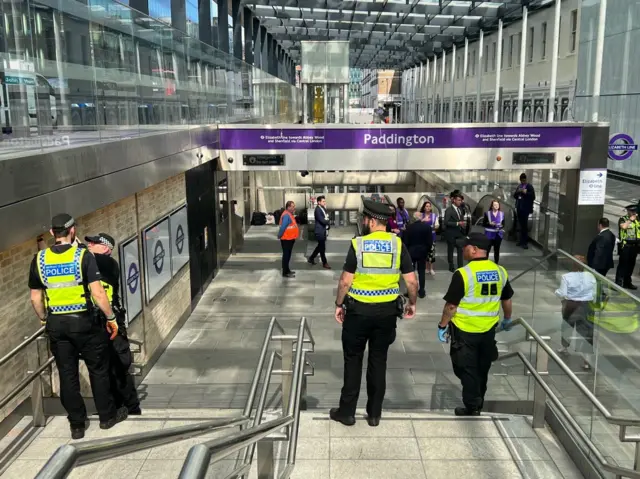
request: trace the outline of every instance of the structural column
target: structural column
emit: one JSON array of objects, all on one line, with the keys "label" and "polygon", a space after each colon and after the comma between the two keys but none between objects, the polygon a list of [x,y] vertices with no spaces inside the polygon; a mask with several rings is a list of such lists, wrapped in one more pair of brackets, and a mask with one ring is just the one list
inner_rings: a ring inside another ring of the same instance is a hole
[{"label": "structural column", "polygon": [[561,0],[556,0],[555,7],[554,21],[553,38],[553,43],[551,55],[551,70],[550,89],[548,110],[547,114],[549,123],[555,121],[555,102],[556,98],[557,76],[558,65],[559,43],[560,20],[561,12]]},{"label": "structural column", "polygon": [[446,69],[446,52],[444,49],[442,52],[441,79],[442,84],[441,91],[440,112],[439,119],[439,123],[444,123],[444,107],[445,103],[444,99],[445,97],[444,93],[445,91]]},{"label": "structural column", "polygon": [[213,40],[212,28],[211,1],[203,1],[198,3],[198,21],[199,37],[200,41],[212,46],[217,46],[217,38]]},{"label": "structural column", "polygon": [[232,4],[233,33],[233,50],[234,56],[242,61],[243,55],[242,28],[243,23],[241,15],[242,13],[241,0],[231,0]]},{"label": "structural column", "polygon": [[454,122],[453,118],[454,108],[455,79],[456,61],[456,45],[454,44],[452,48],[451,65],[451,72],[450,76],[451,86],[450,101],[449,122],[452,123]]},{"label": "structural column", "polygon": [[502,19],[499,19],[497,47],[496,76],[495,94],[494,103],[494,115],[493,119],[494,123],[498,122],[500,117],[500,113],[502,108],[500,102],[501,75],[502,61],[502,51],[503,29],[503,23]]},{"label": "structural column", "polygon": [[481,119],[481,99],[482,77],[482,61],[484,53],[484,49],[483,45],[484,41],[484,33],[481,29],[479,40],[478,58],[477,69],[477,80],[476,101],[475,122],[479,123]]},{"label": "structural column", "polygon": [[426,62],[425,79],[425,101],[424,122],[430,122],[429,95],[430,75],[430,60],[428,57]]},{"label": "structural column", "polygon": [[526,49],[528,26],[527,27],[528,19],[528,10],[527,6],[523,6],[522,19],[522,27],[520,51],[520,66],[518,92],[518,109],[517,122],[522,122],[523,116],[523,107],[524,87],[526,63]]},{"label": "structural column", "polygon": [[269,49],[268,42],[269,40],[267,31],[265,27],[261,25],[259,28],[260,44],[260,66],[263,71],[268,73],[269,66],[268,61],[268,47]]},{"label": "structural column", "polygon": [[218,8],[218,48],[225,53],[229,53],[229,31],[228,18],[229,14],[228,7],[228,2],[223,0],[217,2]]},{"label": "structural column", "polygon": [[467,120],[466,109],[467,102],[466,98],[467,94],[467,87],[468,65],[468,53],[469,47],[468,38],[465,37],[465,48],[463,64],[463,94],[461,112],[461,121],[466,124]]},{"label": "structural column", "polygon": [[249,8],[245,7],[243,9],[243,20],[245,33],[244,42],[244,59],[247,64],[252,65],[254,64],[254,35],[253,30],[254,20],[252,12]]},{"label": "structural column", "polygon": [[[598,122],[599,112],[599,105],[601,86],[604,41],[605,31],[606,16],[607,0],[600,0],[599,18],[597,34],[595,63],[593,89],[592,106],[591,113],[592,111],[591,122]],[[625,59],[622,61],[630,61]]]},{"label": "structural column", "polygon": [[185,32],[187,31],[186,8],[186,4],[184,0],[171,0],[170,9],[171,7],[171,25],[178,30]]},{"label": "structural column", "polygon": [[259,68],[262,68],[261,48],[260,31],[260,23],[258,17],[253,17],[252,20],[253,27],[252,28],[253,45],[253,49],[252,53],[254,58],[254,65]]},{"label": "structural column", "polygon": [[436,99],[437,81],[436,82],[437,76],[437,56],[434,55],[433,72],[432,82],[433,86],[432,98],[431,119],[431,123],[435,122]]}]

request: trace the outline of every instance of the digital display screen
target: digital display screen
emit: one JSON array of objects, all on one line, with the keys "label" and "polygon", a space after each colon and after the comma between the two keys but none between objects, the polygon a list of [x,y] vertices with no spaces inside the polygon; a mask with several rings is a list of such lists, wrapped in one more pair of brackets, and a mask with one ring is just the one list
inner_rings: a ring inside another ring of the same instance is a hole
[{"label": "digital display screen", "polygon": [[556,164],[556,153],[545,153],[527,152],[525,153],[513,153],[513,159],[512,164],[517,165],[541,165]]}]

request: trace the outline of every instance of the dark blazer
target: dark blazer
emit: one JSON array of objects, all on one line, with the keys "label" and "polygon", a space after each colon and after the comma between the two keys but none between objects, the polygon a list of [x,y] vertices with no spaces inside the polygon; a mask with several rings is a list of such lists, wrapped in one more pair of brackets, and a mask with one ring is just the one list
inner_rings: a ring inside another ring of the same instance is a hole
[{"label": "dark blazer", "polygon": [[587,265],[596,270],[607,270],[614,267],[613,254],[616,243],[616,236],[609,230],[607,229],[602,231],[594,238],[589,246],[587,257]]},{"label": "dark blazer", "polygon": [[527,193],[523,194],[520,190],[520,184],[517,186],[513,196],[516,201],[516,211],[518,215],[527,215],[533,213],[534,200],[536,199],[534,187],[530,184],[527,183],[526,186]]},{"label": "dark blazer", "polygon": [[432,229],[429,224],[421,221],[416,221],[408,225],[403,235],[403,241],[408,250],[413,261],[427,259],[429,253],[432,247],[433,242]]},{"label": "dark blazer", "polygon": [[464,209],[459,208],[461,216],[459,217],[454,208],[451,204],[444,212],[443,226],[445,227],[444,231],[444,235],[447,240],[453,240],[461,237],[465,235],[465,230],[462,229],[457,223],[464,220]]},{"label": "dark blazer", "polygon": [[316,206],[314,213],[314,217],[315,223],[314,228],[314,232],[317,240],[322,241],[326,240],[327,235],[327,231],[329,228],[329,221],[325,218],[325,214],[320,206]]}]

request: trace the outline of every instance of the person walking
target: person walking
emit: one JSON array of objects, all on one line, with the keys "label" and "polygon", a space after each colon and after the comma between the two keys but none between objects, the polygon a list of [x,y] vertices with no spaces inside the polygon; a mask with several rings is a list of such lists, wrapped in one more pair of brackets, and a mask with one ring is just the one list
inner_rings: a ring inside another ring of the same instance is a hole
[{"label": "person walking", "polygon": [[429,201],[425,201],[422,206],[419,212],[416,213],[416,218],[430,226],[432,231],[432,246],[427,257],[426,272],[427,273],[433,276],[435,275],[435,269],[434,265],[436,260],[436,232],[440,227],[438,215],[433,210],[433,204]]},{"label": "person walking", "polygon": [[426,275],[426,268],[429,255],[432,248],[433,239],[432,230],[430,224],[417,220],[408,225],[404,233],[404,242],[409,252],[415,269],[418,273],[419,286],[418,293],[418,297],[422,299],[426,297],[425,283]]},{"label": "person walking", "polygon": [[295,203],[292,201],[287,201],[285,205],[285,210],[280,217],[278,237],[280,239],[282,251],[282,275],[286,278],[295,278],[295,272],[291,270],[289,266],[295,241],[299,236],[299,228],[294,215],[295,211]]},{"label": "person walking", "polygon": [[[51,348],[59,374],[61,403],[67,412],[72,439],[82,439],[88,426],[86,407],[80,392],[79,359],[83,359],[87,367],[101,429],[109,429],[127,418],[127,407],[116,409],[110,389],[109,368],[109,339],[114,340],[118,331],[118,325],[107,296],[101,282],[102,278],[94,257],[86,248],[79,248],[76,243],[76,224],[73,217],[63,213],[52,217],[51,231],[56,243],[49,248],[40,251],[34,256],[30,269],[28,283],[33,308],[40,321],[45,325]],[[97,319],[96,305],[106,318],[106,327]]]},{"label": "person walking", "polygon": [[[386,386],[386,369],[388,348],[395,341],[397,318],[403,314],[406,319],[414,318],[416,309],[417,284],[412,261],[408,251],[396,235],[386,232],[386,223],[393,213],[387,204],[364,200],[363,212],[365,223],[364,235],[353,239],[345,261],[344,267],[338,286],[336,301],[335,320],[342,325],[342,343],[344,359],[344,380],[339,406],[330,410],[330,418],[347,426],[355,425],[355,415],[360,389],[364,351],[368,344],[369,349],[366,379],[368,400],[366,407],[368,425],[374,427],[379,425]],[[407,286],[409,298],[406,308],[400,294],[399,284],[401,275]]]},{"label": "person walking", "polygon": [[314,212],[314,218],[315,222],[314,229],[315,236],[318,244],[309,258],[308,261],[311,265],[316,265],[315,259],[319,254],[324,268],[331,269],[326,258],[326,245],[327,233],[330,228],[329,217],[326,210],[326,198],[320,195],[317,199],[317,205]]},{"label": "person walking", "polygon": [[636,290],[637,286],[633,285],[631,278],[635,267],[638,253],[640,246],[640,221],[638,220],[637,205],[628,205],[626,208],[627,214],[619,219],[618,223],[619,227],[620,242],[619,253],[619,259],[617,268],[615,281],[618,285],[631,290]]},{"label": "person walking", "polygon": [[516,214],[518,223],[520,230],[520,239],[517,245],[523,247],[524,249],[528,249],[528,223],[529,215],[533,213],[533,207],[536,196],[533,186],[527,183],[527,177],[525,173],[520,174],[520,183],[514,192],[513,196],[516,201]]},{"label": "person walking", "polygon": [[116,243],[113,237],[105,232],[97,235],[85,237],[88,249],[94,256],[99,270],[102,277],[101,281],[111,305],[118,324],[118,333],[110,344],[110,377],[111,389],[114,399],[116,408],[126,407],[129,415],[141,415],[141,409],[139,400],[133,377],[129,372],[133,359],[128,339],[125,312],[120,301],[120,267],[117,261],[111,256]]},{"label": "person walking", "polygon": [[463,251],[458,241],[465,236],[466,224],[462,208],[463,196],[457,189],[451,196],[451,205],[445,211],[443,222],[445,226],[444,234],[447,242],[447,256],[450,272],[456,272],[453,260],[453,251],[456,250],[457,256],[457,264],[460,269],[463,265]]},{"label": "person walking", "polygon": [[[471,233],[464,241],[464,257],[470,262],[463,268],[459,268],[453,275],[447,292],[444,298],[446,303],[438,327],[438,337],[441,342],[451,341],[450,355],[454,372],[462,384],[462,398],[464,406],[455,408],[455,416],[479,416],[483,408],[490,368],[493,361],[497,360],[498,354],[495,338],[496,331],[510,330],[513,325],[511,318],[513,290],[509,282],[507,270],[486,258],[491,241],[482,233]],[[500,320],[499,314],[501,305],[504,313],[504,319]]]},{"label": "person walking", "polygon": [[603,276],[606,276],[608,272],[614,265],[613,255],[616,243],[616,236],[609,230],[610,224],[609,219],[602,217],[598,223],[598,233],[589,246],[587,256],[587,265]]},{"label": "person walking", "polygon": [[483,219],[483,223],[485,230],[485,234],[490,241],[489,249],[487,253],[489,255],[493,247],[494,252],[494,261],[497,265],[499,263],[500,249],[504,234],[504,221],[505,217],[504,213],[500,208],[500,202],[494,198],[491,203],[489,211],[486,212]]}]

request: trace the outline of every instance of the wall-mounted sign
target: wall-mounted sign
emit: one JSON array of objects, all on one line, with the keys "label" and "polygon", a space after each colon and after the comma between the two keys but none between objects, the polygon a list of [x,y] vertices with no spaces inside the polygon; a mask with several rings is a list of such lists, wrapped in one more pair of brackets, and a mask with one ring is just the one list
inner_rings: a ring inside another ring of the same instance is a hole
[{"label": "wall-mounted sign", "polygon": [[187,213],[186,205],[184,205],[170,214],[171,246],[171,263],[172,275],[175,275],[189,260],[189,241],[188,236]]},{"label": "wall-mounted sign", "polygon": [[171,249],[169,217],[168,216],[143,230],[145,274],[146,280],[147,301],[150,302],[155,296],[170,280],[172,276],[171,269]]},{"label": "wall-mounted sign", "polygon": [[524,165],[547,164],[555,164],[556,160],[555,153],[539,153],[533,152],[531,153],[513,153],[512,160],[512,164],[517,165]]},{"label": "wall-mounted sign", "polygon": [[609,158],[616,161],[621,161],[629,159],[632,155],[634,151],[638,150],[638,145],[634,143],[632,137],[627,134],[619,133],[610,137],[609,146]]},{"label": "wall-mounted sign", "polygon": [[580,170],[580,181],[578,199],[578,205],[605,205],[605,198],[607,174],[607,169],[591,169],[589,170]]},{"label": "wall-mounted sign", "polygon": [[123,306],[126,310],[126,325],[130,324],[142,311],[142,279],[140,266],[139,247],[138,237],[135,236],[121,243],[119,249],[119,256],[121,268],[121,297]]},{"label": "wall-mounted sign", "polygon": [[243,166],[285,166],[285,155],[281,154],[257,154],[255,155],[243,155]]}]

